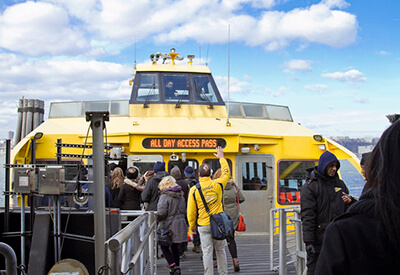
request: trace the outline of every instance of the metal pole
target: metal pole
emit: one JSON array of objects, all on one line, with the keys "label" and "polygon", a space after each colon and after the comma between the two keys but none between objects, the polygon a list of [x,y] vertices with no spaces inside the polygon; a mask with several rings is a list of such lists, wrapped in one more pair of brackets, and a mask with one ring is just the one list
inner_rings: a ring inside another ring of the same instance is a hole
[{"label": "metal pole", "polygon": [[101,267],[105,266],[106,259],[105,258],[105,243],[106,239],[105,220],[105,180],[104,175],[105,171],[104,162],[104,150],[103,129],[106,121],[108,121],[109,112],[86,112],[86,120],[91,122],[91,126],[93,134],[93,170],[94,192],[94,205],[95,241],[95,261],[96,273]]},{"label": "metal pole", "polygon": [[[34,193],[31,192],[30,196],[29,194],[30,208],[30,231],[34,232],[33,231],[33,228],[35,216],[35,207],[36,201]],[[34,136],[31,141],[31,164],[35,165],[36,163],[36,139]],[[35,168],[35,185],[34,189],[37,190],[38,190],[38,169]]]},{"label": "metal pole", "polygon": [[275,217],[275,212],[272,208],[270,211],[270,269],[271,271],[274,270],[274,235]]},{"label": "metal pole", "polygon": [[[57,224],[56,205],[55,196],[53,196],[53,214],[54,219],[53,226],[54,251],[54,260],[56,264],[58,261],[58,249],[57,232]],[[50,201],[52,197],[50,196],[49,195],[49,199]]]},{"label": "metal pole", "polygon": [[302,227],[299,210],[300,209],[294,210],[295,218],[295,226],[296,246],[297,254],[298,270],[300,270],[302,275],[305,268],[305,265],[306,253],[304,250],[304,245],[302,235]]},{"label": "metal pole", "polygon": [[57,250],[58,254],[57,253],[58,259],[58,261],[61,260],[61,201],[59,196],[54,196],[56,200],[57,204],[57,246],[58,246]]},{"label": "metal pole", "polygon": [[25,264],[25,195],[21,194],[21,264],[24,268]]},{"label": "metal pole", "polygon": [[286,275],[286,224],[286,213],[285,209],[280,209],[279,212],[279,275]]},{"label": "metal pole", "polygon": [[[4,228],[5,232],[9,232],[9,211],[10,197],[8,192],[10,191],[10,168],[6,166],[5,171],[5,189],[4,187],[5,193],[5,211],[4,224]],[[11,139],[7,139],[6,142],[6,150],[5,163],[8,164],[10,163],[10,161]]]}]

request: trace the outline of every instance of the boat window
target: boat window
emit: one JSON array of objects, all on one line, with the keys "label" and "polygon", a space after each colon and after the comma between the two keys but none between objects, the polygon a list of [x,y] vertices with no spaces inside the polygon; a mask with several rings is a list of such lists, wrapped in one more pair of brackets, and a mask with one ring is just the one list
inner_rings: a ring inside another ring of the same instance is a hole
[{"label": "boat window", "polygon": [[162,155],[128,155],[127,163],[127,167],[137,166],[140,170],[140,174],[143,175],[146,171],[150,170],[154,170],[153,169],[154,164],[158,161],[163,161],[163,159]]},{"label": "boat window", "polygon": [[[211,167],[212,171],[212,174],[220,168],[220,163],[218,159],[206,159],[202,162],[207,164]],[[230,168],[230,169],[232,175],[232,161],[230,159],[226,159]],[[211,176],[212,178],[212,175]]]},{"label": "boat window", "polygon": [[307,169],[311,169],[314,168],[318,161],[310,160],[286,160],[279,162],[279,170],[278,201],[281,204],[296,204],[300,203],[300,195],[301,187],[305,184],[308,174]]},{"label": "boat window", "polygon": [[243,117],[242,111],[241,104],[233,104],[229,103],[231,104],[227,104],[227,108],[229,105],[229,115],[233,117]]},{"label": "boat window", "polygon": [[249,104],[243,104],[242,106],[246,117],[258,117],[265,118],[266,116],[266,114],[264,110],[264,106],[263,105]]},{"label": "boat window", "polygon": [[111,115],[129,115],[129,104],[128,100],[110,100],[106,101],[102,101],[90,101],[68,102],[52,102],[50,106],[49,118],[77,117],[81,116],[85,116],[85,113],[89,111],[109,111]]},{"label": "boat window", "polygon": [[169,161],[168,164],[168,173],[170,173],[172,169],[172,168],[177,167],[180,169],[182,178],[185,178],[184,171],[184,169],[187,167],[185,166],[190,166],[194,169],[196,177],[197,177],[197,174],[199,165],[197,160],[195,159],[186,159],[186,161],[184,163],[181,159],[177,161]]},{"label": "boat window", "polygon": [[243,190],[267,190],[268,184],[267,177],[268,179],[267,170],[268,166],[266,162],[243,162],[242,165],[242,174]]},{"label": "boat window", "polygon": [[288,107],[282,106],[266,105],[266,110],[269,118],[275,120],[293,121],[293,119],[290,112]]},{"label": "boat window", "polygon": [[159,99],[159,94],[158,75],[156,74],[141,74],[140,77],[140,83],[138,88],[137,97],[137,101],[158,101]]},{"label": "boat window", "polygon": [[195,76],[194,79],[195,95],[196,101],[205,102],[210,102],[215,103],[213,102],[218,102],[218,100],[215,94],[214,88],[213,87],[208,76]]},{"label": "boat window", "polygon": [[165,99],[168,101],[188,101],[189,99],[189,92],[187,76],[185,75],[177,75],[165,74],[163,78],[164,83],[165,87]]}]

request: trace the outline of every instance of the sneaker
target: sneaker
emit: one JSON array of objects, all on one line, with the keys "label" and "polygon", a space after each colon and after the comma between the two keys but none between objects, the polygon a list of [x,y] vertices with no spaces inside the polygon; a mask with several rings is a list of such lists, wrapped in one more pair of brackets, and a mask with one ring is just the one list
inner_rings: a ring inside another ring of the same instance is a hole
[{"label": "sneaker", "polygon": [[170,269],[170,275],[181,275],[181,272],[180,267],[174,266],[174,267]]}]

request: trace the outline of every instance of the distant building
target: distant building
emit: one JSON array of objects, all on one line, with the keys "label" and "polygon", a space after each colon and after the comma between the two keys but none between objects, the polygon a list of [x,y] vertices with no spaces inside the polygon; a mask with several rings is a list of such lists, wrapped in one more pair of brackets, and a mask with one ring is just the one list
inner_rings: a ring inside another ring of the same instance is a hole
[{"label": "distant building", "polygon": [[371,152],[373,150],[374,146],[375,145],[370,145],[366,146],[359,146],[358,149],[358,155],[360,156],[364,153]]},{"label": "distant building", "polygon": [[379,139],[380,138],[372,138],[368,137],[364,138],[354,138],[354,139],[347,136],[336,136],[330,138],[339,143],[351,151],[355,154],[360,158],[363,153],[372,151],[374,147]]}]

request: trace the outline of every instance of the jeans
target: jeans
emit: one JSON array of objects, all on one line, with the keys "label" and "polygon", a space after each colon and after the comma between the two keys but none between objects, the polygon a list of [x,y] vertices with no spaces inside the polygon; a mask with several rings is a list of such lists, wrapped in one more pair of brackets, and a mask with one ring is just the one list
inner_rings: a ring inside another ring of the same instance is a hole
[{"label": "jeans", "polygon": [[211,234],[210,226],[198,226],[198,230],[200,234],[201,244],[203,255],[204,275],[214,275],[213,266],[213,248],[215,249],[217,258],[218,266],[218,273],[221,275],[228,275],[228,270],[227,259],[225,249],[225,240],[218,240],[212,239]]}]

